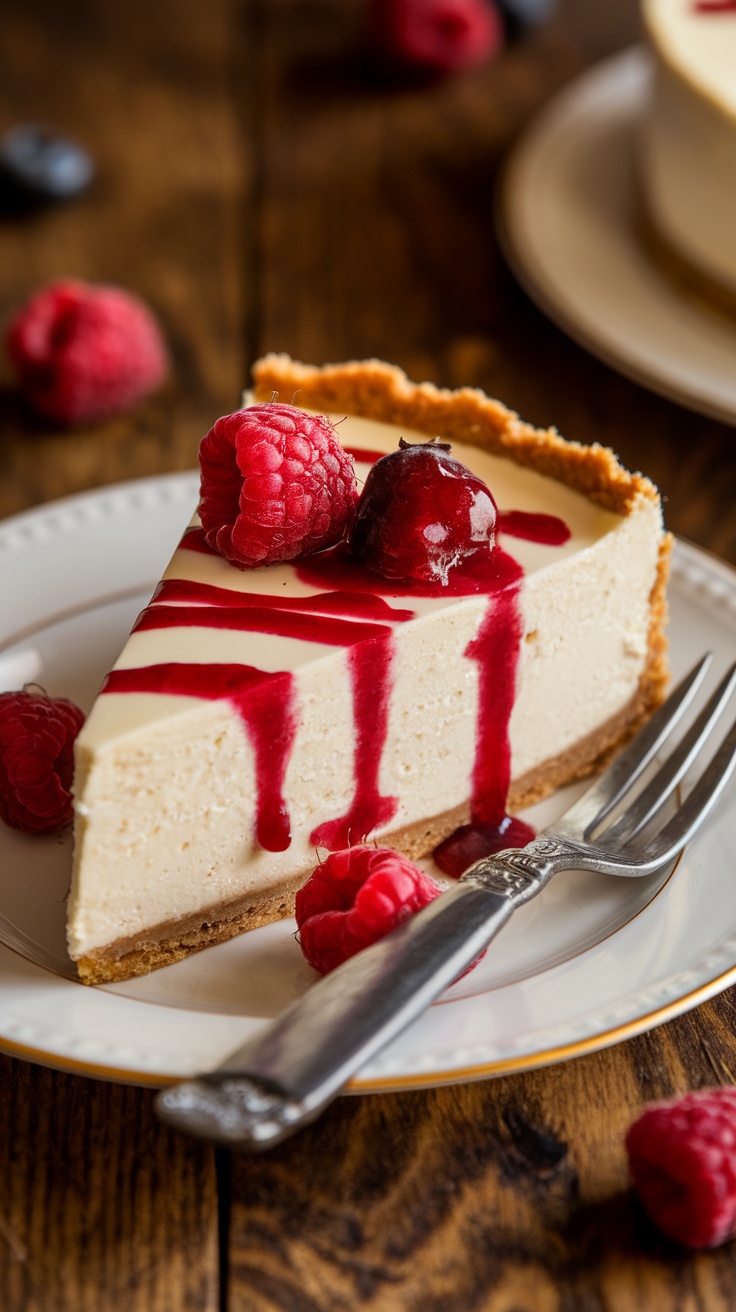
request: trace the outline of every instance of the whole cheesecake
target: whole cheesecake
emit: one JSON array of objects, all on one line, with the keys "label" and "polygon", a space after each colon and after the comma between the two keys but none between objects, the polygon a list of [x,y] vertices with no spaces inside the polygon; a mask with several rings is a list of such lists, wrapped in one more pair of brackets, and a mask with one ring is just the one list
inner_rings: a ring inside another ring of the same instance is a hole
[{"label": "whole cheesecake", "polygon": [[736,3],[732,0],[644,0],[643,11],[648,39],[655,58],[654,83],[642,124],[641,179],[649,244],[674,276],[731,309],[736,309],[736,43]]},{"label": "whole cheesecake", "polygon": [[412,385],[398,369],[375,361],[315,368],[270,355],[254,366],[255,400],[295,397],[300,408],[330,416],[362,483],[377,460],[400,445],[442,437],[455,457],[488,485],[500,510],[491,570],[446,586],[388,580],[340,546],[287,563],[241,570],[209,548],[196,516],[104,685],[76,744],[75,859],[68,922],[69,951],[84,982],[97,983],[145,973],[233,935],[292,913],[295,893],[324,852],[374,838],[416,859],[439,848],[462,869],[464,833],[497,831],[500,847],[514,844],[512,813],[605,762],[660,702],[665,684],[664,594],[670,539],[663,531],[659,495],[647,478],[626,472],[608,449],[565,442],[554,430],[538,431],[480,392]]}]

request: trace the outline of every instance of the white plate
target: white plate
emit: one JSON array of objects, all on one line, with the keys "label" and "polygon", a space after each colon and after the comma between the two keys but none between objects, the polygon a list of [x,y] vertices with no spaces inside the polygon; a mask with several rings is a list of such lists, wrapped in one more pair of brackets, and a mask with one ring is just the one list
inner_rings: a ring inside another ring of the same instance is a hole
[{"label": "white plate", "polygon": [[[704,833],[690,846],[673,875],[637,881],[574,873],[559,877],[538,899],[517,913],[480,966],[360,1073],[353,1088],[381,1089],[464,1080],[542,1064],[599,1047],[657,1024],[724,988],[736,975],[736,883],[733,874],[736,816],[723,802]],[[294,922],[280,922],[214,948],[144,978],[93,990],[75,982],[64,948],[64,900],[70,874],[70,839],[28,837],[0,825],[0,1049],[57,1067],[130,1082],[161,1084],[214,1066],[308,986],[314,977],[293,938]],[[4,597],[0,627],[0,688],[19,687],[26,679],[40,679],[52,694],[71,696],[86,708],[148,596],[196,499],[195,475],[177,474],[117,486],[46,506],[0,524],[0,571]],[[707,646],[715,650],[717,667],[726,666],[736,635],[736,572],[682,543],[676,550],[672,594],[672,641],[675,672],[684,671]],[[571,789],[536,809],[538,823],[550,820],[571,800]]]},{"label": "white plate", "polygon": [[551,318],[586,348],[638,382],[697,411],[733,424],[736,420],[736,323],[680,294],[648,258],[636,235],[636,135],[651,76],[647,54],[636,48],[603,63],[574,82],[547,107],[527,131],[511,157],[503,178],[498,209],[500,238],[510,265],[531,296]]}]

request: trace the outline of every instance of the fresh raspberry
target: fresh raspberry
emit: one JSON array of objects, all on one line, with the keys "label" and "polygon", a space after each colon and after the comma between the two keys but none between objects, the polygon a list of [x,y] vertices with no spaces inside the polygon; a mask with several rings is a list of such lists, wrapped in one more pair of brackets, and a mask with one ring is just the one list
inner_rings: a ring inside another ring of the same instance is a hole
[{"label": "fresh raspberry", "polygon": [[167,353],[158,324],[143,302],[120,288],[66,280],[50,284],[36,293],[11,321],[7,337],[7,348],[25,398],[38,413],[64,424],[85,423],[126,409],[160,384],[168,368]]},{"label": "fresh raspberry", "polygon": [[692,1093],[672,1101],[650,1106],[630,1128],[626,1140],[631,1174],[646,1210],[654,1222],[666,1235],[689,1247],[713,1247],[736,1235],[736,1087],[727,1087]]},{"label": "fresh raspberry", "polygon": [[80,708],[66,698],[53,699],[42,693],[23,692],[0,693],[0,818],[7,824],[28,833],[43,833],[67,825],[72,818],[73,744],[85,718]]},{"label": "fresh raspberry", "polygon": [[333,853],[317,868],[296,896],[296,915],[301,949],[308,962],[322,974],[328,973],[350,957],[379,940],[441,894],[439,886],[403,856],[390,849],[359,846]]},{"label": "fresh raspberry", "polygon": [[339,542],[354,517],[357,494],[353,459],[341,446],[329,421],[285,403],[262,403],[219,419],[200,444],[201,486],[199,512],[208,545],[242,569],[295,559]]},{"label": "fresh raspberry", "polygon": [[371,27],[375,44],[391,61],[439,74],[457,72],[484,62],[500,48],[503,36],[503,25],[497,9],[491,0],[372,0],[369,13]]},{"label": "fresh raspberry", "polygon": [[489,556],[495,542],[497,511],[492,495],[482,480],[449,454],[450,446],[435,441],[408,445],[402,437],[399,449],[379,459],[372,467],[363,490],[351,536],[351,551],[365,566],[387,578],[447,585],[449,572],[475,556]]}]

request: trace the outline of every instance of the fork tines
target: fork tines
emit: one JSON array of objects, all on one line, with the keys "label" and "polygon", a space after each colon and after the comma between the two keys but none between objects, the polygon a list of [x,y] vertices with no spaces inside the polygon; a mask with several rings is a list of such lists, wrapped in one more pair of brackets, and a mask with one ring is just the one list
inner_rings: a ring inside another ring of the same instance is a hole
[{"label": "fork tines", "polygon": [[599,833],[594,833],[631,791],[637,780],[660,752],[692,702],[712,659],[708,652],[673,691],[641,731],[607,771],[565,816],[557,830],[575,841],[594,842],[594,847],[624,856],[628,862],[652,868],[664,864],[677,854],[712,808],[726,784],[736,762],[736,721],[730,728],[705,770],[675,814],[654,836],[644,832],[658,816],[706,743],[710,740],[736,686],[736,663],[732,666],[693,723],[650,780],[627,808]]}]

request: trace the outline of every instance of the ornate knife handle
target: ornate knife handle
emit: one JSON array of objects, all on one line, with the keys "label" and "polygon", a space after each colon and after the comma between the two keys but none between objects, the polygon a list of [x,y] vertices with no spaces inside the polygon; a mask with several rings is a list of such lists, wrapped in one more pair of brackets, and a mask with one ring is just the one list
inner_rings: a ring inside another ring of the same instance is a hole
[{"label": "ornate knife handle", "polygon": [[509,850],[477,862],[462,877],[457,886],[432,902],[403,926],[333,971],[213,1072],[163,1091],[156,1100],[160,1117],[174,1127],[231,1147],[253,1151],[274,1145],[317,1116],[359,1068],[429,1006],[483,950],[517,907],[537,894],[556,871],[577,866],[575,846],[542,836],[523,850]]},{"label": "ornate knife handle", "polygon": [[574,844],[547,837],[541,837],[534,840],[523,849],[509,849],[489,857],[480,859],[465,872],[459,882],[477,884],[489,891],[512,899],[517,906],[533,898],[556,872],[561,870],[574,868],[582,855]]}]

